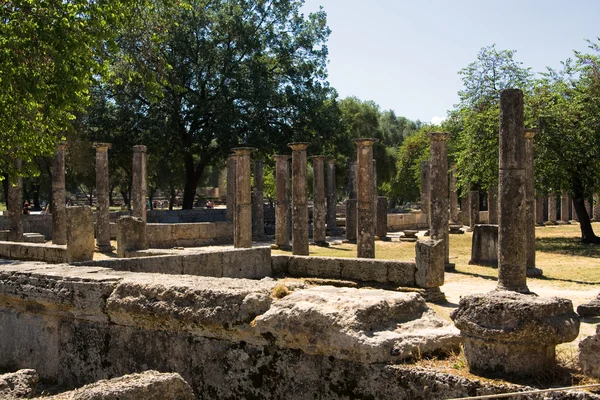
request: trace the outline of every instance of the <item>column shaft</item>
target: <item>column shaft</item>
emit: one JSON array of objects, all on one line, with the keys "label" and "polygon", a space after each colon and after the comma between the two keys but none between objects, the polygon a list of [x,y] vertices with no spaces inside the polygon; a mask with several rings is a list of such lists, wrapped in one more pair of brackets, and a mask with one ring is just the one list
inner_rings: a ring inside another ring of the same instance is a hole
[{"label": "column shaft", "polygon": [[357,196],[356,177],[356,162],[350,162],[349,165],[348,181],[349,191],[349,200],[353,201],[346,201],[346,230],[345,234],[346,238],[349,242],[355,242],[357,239],[357,215],[356,200]]},{"label": "column shaft", "polygon": [[232,149],[236,155],[236,175],[235,184],[236,192],[234,224],[234,248],[252,248],[252,213],[251,190],[251,172],[250,153],[255,149],[244,147],[242,148],[236,148]]},{"label": "column shaft", "polygon": [[525,171],[526,175],[525,194],[526,215],[525,219],[526,225],[526,250],[527,258],[526,265],[527,269],[535,268],[536,259],[535,252],[535,195],[534,172],[534,144],[533,139],[537,131],[529,129],[525,131]]},{"label": "column shaft", "polygon": [[450,190],[449,194],[450,198],[450,218],[451,224],[459,224],[460,222],[458,206],[458,198],[457,185],[455,171],[456,165],[452,164],[449,172],[450,176],[449,178],[450,184]]},{"label": "column shaft", "polygon": [[473,230],[475,225],[479,223],[479,190],[471,190],[469,193],[469,215],[470,229]]},{"label": "column shaft", "polygon": [[264,185],[263,164],[262,160],[254,160],[254,185],[253,189],[252,216],[252,228],[253,236],[257,239],[264,237]]},{"label": "column shaft", "polygon": [[336,185],[335,164],[335,160],[331,159],[327,161],[327,214],[326,219],[327,229],[333,232],[336,228],[336,204],[337,200],[336,195]]},{"label": "column shaft", "polygon": [[556,225],[557,223],[557,205],[556,196],[554,192],[551,192],[548,197],[548,206],[547,204],[548,210],[548,225]]},{"label": "column shaft", "polygon": [[146,199],[147,185],[147,168],[146,164],[147,156],[147,148],[143,145],[135,145],[133,149],[132,176],[132,193],[131,197],[132,207],[132,216],[140,218],[144,223],[147,221],[146,214],[146,207],[147,203]]},{"label": "column shaft", "polygon": [[292,255],[309,255],[308,224],[308,205],[307,182],[307,160],[306,149],[310,143],[290,143],[289,145],[292,149],[292,245]]},{"label": "column shaft", "polygon": [[565,224],[569,224],[569,198],[567,193],[563,192],[561,196],[561,223]]},{"label": "column shaft", "polygon": [[65,154],[66,144],[61,142],[57,145],[55,154],[52,163],[52,205],[51,209],[53,230],[52,231],[52,243],[59,245],[67,245],[67,237],[66,205],[65,182]]},{"label": "column shaft", "polygon": [[421,161],[420,171],[421,193],[421,211],[425,214],[426,218],[426,223],[429,230],[430,228],[430,170],[430,161]]},{"label": "column shaft", "polygon": [[325,156],[319,155],[312,157],[313,171],[314,175],[313,182],[313,241],[318,244],[326,244],[326,210],[325,187],[325,181],[324,168]]},{"label": "column shaft", "polygon": [[[443,240],[446,255],[445,264],[449,263],[449,210],[448,177],[447,146],[446,141],[449,136],[449,133],[439,132],[429,133],[430,143],[430,176],[429,180],[430,190],[429,194],[430,208],[430,235],[433,240]],[[442,276],[444,272],[439,272]]]},{"label": "column shaft", "polygon": [[489,188],[488,195],[488,224],[498,224],[498,205],[497,188],[497,184]]},{"label": "column shaft", "polygon": [[275,155],[274,157],[276,161],[276,188],[275,211],[276,232],[275,243],[277,247],[285,249],[289,248],[289,228],[288,213],[290,204],[289,197],[289,156],[285,155]]},{"label": "column shaft", "polygon": [[97,203],[96,220],[96,242],[97,246],[100,251],[112,251],[110,239],[109,200],[109,180],[108,157],[108,150],[111,144],[103,143],[95,143],[94,146],[96,150],[96,199]]},{"label": "column shaft", "polygon": [[235,155],[232,154],[228,156],[227,163],[227,172],[226,203],[226,215],[227,221],[233,222],[235,210],[235,199],[236,191],[235,187],[236,165],[236,160]]},{"label": "column shaft", "polygon": [[362,138],[354,140],[357,145],[357,247],[357,257],[362,258],[375,258],[375,245],[374,241],[375,231],[375,224],[373,212],[374,208],[373,179],[374,179],[373,162],[373,145],[377,139],[366,139]]}]

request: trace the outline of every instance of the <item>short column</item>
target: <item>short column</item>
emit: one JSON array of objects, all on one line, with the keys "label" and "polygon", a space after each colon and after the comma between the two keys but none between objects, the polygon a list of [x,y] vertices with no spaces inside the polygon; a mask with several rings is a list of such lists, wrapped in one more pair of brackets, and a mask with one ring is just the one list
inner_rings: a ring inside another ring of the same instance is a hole
[{"label": "short column", "polygon": [[[9,229],[8,240],[11,241],[18,242],[23,240],[23,234],[22,215],[23,211],[22,188],[22,178],[15,173],[10,176],[8,184],[8,209]],[[16,170],[20,170],[22,163],[20,159],[16,159],[14,164]]]},{"label": "short column", "polygon": [[479,223],[479,190],[471,190],[469,193],[469,231],[473,230],[475,225]]},{"label": "short column", "polygon": [[325,179],[324,170],[325,156],[322,155],[312,156],[313,175],[314,173],[313,182],[313,240],[316,245],[326,245],[326,210],[325,187]]},{"label": "short column", "polygon": [[292,150],[292,255],[309,255],[308,224],[308,204],[307,181],[307,159],[306,150],[310,143],[300,142],[287,144]]},{"label": "short column", "polygon": [[448,182],[447,141],[449,134],[445,132],[433,132],[428,134],[430,141],[430,173],[429,182],[430,190],[429,194],[430,210],[430,231],[431,239],[436,240],[443,240],[443,244],[445,248],[445,264],[449,265],[449,207]]},{"label": "short column", "polygon": [[227,172],[226,203],[226,215],[227,221],[232,222],[234,218],[235,202],[235,187],[236,165],[235,155],[232,154],[228,156],[227,163]]},{"label": "short column", "polygon": [[110,252],[114,249],[111,244],[109,212],[109,180],[108,157],[108,149],[112,146],[107,143],[95,143],[94,147],[96,150],[96,199],[97,203],[96,218],[96,244],[100,252]]},{"label": "short column", "polygon": [[374,177],[373,164],[373,145],[378,139],[366,138],[360,138],[354,140],[357,146],[357,257],[362,258],[375,258],[375,244],[374,240],[375,234],[375,224],[373,212],[374,206],[373,181]]},{"label": "short column", "polygon": [[276,186],[275,211],[275,244],[277,248],[284,249],[289,249],[289,229],[288,212],[290,204],[289,193],[289,162],[290,156],[286,155],[275,155],[274,157],[276,164],[276,170],[275,174]]},{"label": "short column", "polygon": [[251,190],[251,169],[250,154],[255,149],[246,147],[232,149],[236,156],[236,194],[235,205],[234,228],[234,248],[252,248],[252,213]]},{"label": "short column", "polygon": [[147,158],[147,147],[143,145],[137,145],[133,147],[132,176],[132,193],[131,197],[132,207],[132,216],[140,218],[145,224],[147,220],[146,215],[146,208],[147,204],[146,200],[147,184],[146,186],[147,178],[146,160]]},{"label": "short column", "polygon": [[264,185],[263,164],[262,160],[254,160],[254,181],[252,201],[252,232],[255,239],[260,239],[264,238]]},{"label": "short column", "polygon": [[569,198],[567,193],[563,192],[561,196],[561,214],[560,212],[561,218],[558,224],[570,224],[569,217],[569,209],[570,211],[569,202]]},{"label": "short column", "polygon": [[546,225],[556,225],[557,223],[557,205],[556,196],[554,192],[551,192],[548,197],[548,201],[547,205],[548,209],[548,219],[546,223]]},{"label": "short column", "polygon": [[91,207],[87,206],[74,206],[66,210],[67,240],[67,258],[69,263],[87,261],[93,259],[95,245],[94,238],[94,228],[93,213]]},{"label": "short column", "polygon": [[51,209],[52,217],[52,243],[59,245],[67,245],[67,239],[66,204],[65,183],[65,151],[67,146],[65,142],[61,142],[57,144],[55,153],[52,162],[52,205]]},{"label": "short column", "polygon": [[336,192],[335,159],[328,159],[327,162],[327,213],[326,220],[327,228],[332,234],[337,230],[336,223],[336,205],[337,201]]}]

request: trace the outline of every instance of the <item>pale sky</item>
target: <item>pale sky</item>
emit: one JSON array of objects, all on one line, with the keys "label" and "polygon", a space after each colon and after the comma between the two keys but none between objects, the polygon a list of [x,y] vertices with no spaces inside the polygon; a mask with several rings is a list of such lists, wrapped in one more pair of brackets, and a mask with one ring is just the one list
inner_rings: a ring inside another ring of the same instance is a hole
[{"label": "pale sky", "polygon": [[558,68],[561,61],[573,56],[573,50],[587,51],[587,44],[584,39],[596,40],[600,35],[600,0],[507,0],[501,1],[479,0],[305,0],[304,12],[316,11],[321,4],[327,14],[328,25],[332,31],[328,42],[329,56],[329,83],[338,90],[340,97],[355,96],[363,100],[372,100],[379,104],[382,110],[393,109],[397,115],[426,122],[439,121],[458,101],[457,92],[462,86],[458,71],[476,59],[479,49],[496,43],[497,50],[516,50],[515,59],[536,72],[544,71],[546,66]]}]

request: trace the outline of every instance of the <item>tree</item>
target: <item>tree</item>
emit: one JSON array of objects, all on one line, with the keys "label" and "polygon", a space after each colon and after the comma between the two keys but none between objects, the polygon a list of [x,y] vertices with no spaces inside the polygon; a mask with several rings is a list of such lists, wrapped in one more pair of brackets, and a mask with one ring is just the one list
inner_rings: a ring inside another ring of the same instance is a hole
[{"label": "tree", "polygon": [[[329,34],[324,11],[305,16],[299,12],[302,2],[298,0],[273,1],[257,0],[193,0],[151,0],[140,12],[136,21],[120,39],[120,59],[114,66],[115,75],[111,85],[113,101],[125,101],[134,105],[137,113],[156,127],[152,132],[160,140],[176,147],[185,171],[183,208],[191,208],[199,180],[208,164],[221,164],[233,147],[242,145],[256,147],[266,152],[291,141],[310,138],[315,132],[306,123],[326,98],[329,89],[325,81],[327,48],[325,43]],[[129,97],[122,100],[116,93]]]}]

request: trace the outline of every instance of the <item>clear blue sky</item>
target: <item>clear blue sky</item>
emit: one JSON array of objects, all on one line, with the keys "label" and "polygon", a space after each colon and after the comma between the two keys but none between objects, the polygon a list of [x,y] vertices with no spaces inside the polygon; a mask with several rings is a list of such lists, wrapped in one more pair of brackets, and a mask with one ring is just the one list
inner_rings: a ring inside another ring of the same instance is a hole
[{"label": "clear blue sky", "polygon": [[383,110],[392,109],[399,115],[428,122],[434,117],[443,117],[458,101],[457,92],[462,86],[458,71],[475,60],[479,49],[494,44],[500,50],[516,50],[515,59],[536,72],[544,71],[546,66],[558,68],[561,61],[573,55],[573,50],[587,50],[585,39],[596,40],[600,35],[600,0],[506,0],[502,1],[472,0],[306,0],[303,11],[307,13],[323,7],[327,14],[328,24],[332,31],[328,44],[329,54],[329,83],[338,90],[340,97],[355,96],[363,100],[374,100]]}]

